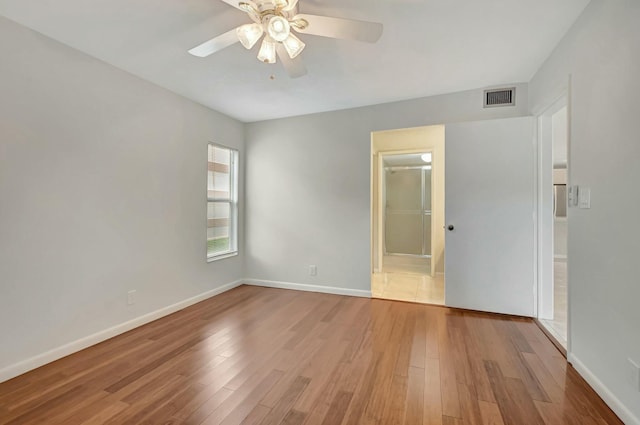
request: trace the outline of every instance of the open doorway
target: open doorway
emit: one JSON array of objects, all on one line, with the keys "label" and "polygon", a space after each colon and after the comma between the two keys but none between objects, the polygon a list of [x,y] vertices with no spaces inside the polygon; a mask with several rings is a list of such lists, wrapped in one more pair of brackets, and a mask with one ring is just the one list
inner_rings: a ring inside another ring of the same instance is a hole
[{"label": "open doorway", "polygon": [[539,211],[540,215],[539,226],[539,271],[538,320],[562,347],[567,348],[568,334],[568,283],[567,279],[568,181],[568,146],[569,140],[567,98],[562,98],[539,117],[540,144],[539,179]]},{"label": "open doorway", "polygon": [[373,133],[372,141],[372,297],[433,304],[444,304],[444,227],[444,129],[441,125],[420,128]]}]

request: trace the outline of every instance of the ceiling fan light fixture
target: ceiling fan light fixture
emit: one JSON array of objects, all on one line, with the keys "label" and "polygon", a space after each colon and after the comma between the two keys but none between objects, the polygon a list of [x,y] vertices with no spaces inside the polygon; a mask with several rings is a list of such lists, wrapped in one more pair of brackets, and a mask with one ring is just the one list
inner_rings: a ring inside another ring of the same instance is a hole
[{"label": "ceiling fan light fixture", "polygon": [[260,61],[265,63],[272,64],[276,63],[276,43],[267,37],[265,37],[261,45],[259,53],[257,57]]},{"label": "ceiling fan light fixture", "polygon": [[297,6],[298,0],[287,0],[286,4],[283,8],[284,11],[290,11],[294,9]]},{"label": "ceiling fan light fixture", "polygon": [[305,30],[309,26],[309,22],[307,20],[300,18],[298,18],[291,21],[290,24],[294,29],[301,31]]},{"label": "ceiling fan light fixture", "polygon": [[238,7],[239,9],[248,13],[254,13],[256,9],[253,2],[242,1],[238,3]]},{"label": "ceiling fan light fixture", "polygon": [[267,31],[272,39],[278,42],[283,42],[289,37],[290,33],[290,25],[288,21],[284,17],[280,16],[274,16],[270,18],[267,24]]},{"label": "ceiling fan light fixture", "polygon": [[251,49],[263,35],[264,31],[261,25],[255,23],[243,25],[237,28],[236,32],[241,43],[246,49]]},{"label": "ceiling fan light fixture", "polygon": [[291,33],[287,39],[282,42],[282,43],[290,58],[293,59],[297,57],[303,50],[306,46],[304,42],[303,42]]}]

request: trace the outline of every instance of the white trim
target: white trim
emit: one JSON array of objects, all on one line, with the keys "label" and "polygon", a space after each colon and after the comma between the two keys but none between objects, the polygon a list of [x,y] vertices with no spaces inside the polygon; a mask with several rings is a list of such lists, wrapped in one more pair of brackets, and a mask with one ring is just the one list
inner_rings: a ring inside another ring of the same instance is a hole
[{"label": "white trim", "polygon": [[236,256],[240,253],[236,250],[237,251],[228,252],[220,254],[215,255],[210,257],[207,257],[207,263],[210,263],[219,260]]},{"label": "white trim", "polygon": [[326,286],[305,284],[288,282],[273,281],[257,279],[245,279],[244,283],[249,285],[274,288],[296,290],[303,291],[324,293],[358,297],[371,298],[372,295],[370,290],[359,290],[337,287]]},{"label": "white trim", "polygon": [[597,378],[595,374],[588,369],[573,353],[568,353],[567,360],[603,400],[622,421],[627,425],[640,425],[640,419],[633,414],[613,393],[609,388]]},{"label": "white trim", "polygon": [[0,383],[8,380],[49,363],[94,345],[138,327],[173,313],[239,286],[244,282],[241,280],[237,280],[193,297],[165,307],[104,330],[95,333],[71,342],[17,363],[8,366],[0,370]]}]

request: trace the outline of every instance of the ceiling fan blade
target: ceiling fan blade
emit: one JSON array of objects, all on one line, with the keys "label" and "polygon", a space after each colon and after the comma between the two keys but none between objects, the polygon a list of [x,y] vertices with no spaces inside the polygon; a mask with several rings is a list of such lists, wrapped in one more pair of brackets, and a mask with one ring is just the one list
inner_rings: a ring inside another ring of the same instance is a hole
[{"label": "ceiling fan blade", "polygon": [[236,28],[231,30],[216,37],[193,48],[188,51],[192,55],[200,57],[206,57],[238,42],[240,42],[236,32]]},{"label": "ceiling fan blade", "polygon": [[241,10],[243,9],[240,9],[239,4],[242,1],[240,0],[220,0],[236,8]]},{"label": "ceiling fan blade", "polygon": [[298,78],[303,76],[307,74],[307,70],[300,56],[298,56],[294,59],[290,58],[281,43],[278,43],[276,50],[277,55],[286,71],[288,75],[292,78]]},{"label": "ceiling fan blade", "polygon": [[292,28],[301,33],[334,38],[354,40],[372,43],[376,42],[381,36],[383,31],[383,25],[378,23],[329,17],[315,15],[299,14],[290,20],[294,22],[301,19],[309,23],[305,28],[293,24]]}]

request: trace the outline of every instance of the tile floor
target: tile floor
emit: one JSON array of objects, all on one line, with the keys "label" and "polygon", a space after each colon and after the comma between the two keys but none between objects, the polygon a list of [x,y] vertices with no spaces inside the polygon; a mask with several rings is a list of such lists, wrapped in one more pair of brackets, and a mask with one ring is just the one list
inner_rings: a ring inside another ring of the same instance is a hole
[{"label": "tile floor", "polygon": [[566,349],[567,341],[567,268],[566,260],[558,260],[554,262],[554,320],[539,320]]},{"label": "tile floor", "polygon": [[372,297],[396,300],[440,305],[444,304],[444,275],[429,276],[430,266],[429,259],[424,259],[399,256],[385,256],[383,262],[383,272],[372,274]]}]

